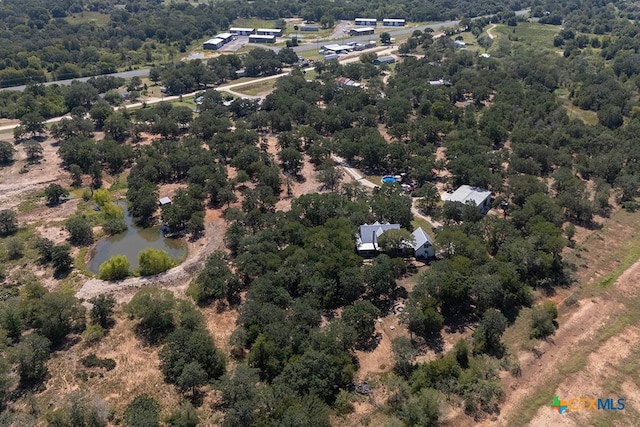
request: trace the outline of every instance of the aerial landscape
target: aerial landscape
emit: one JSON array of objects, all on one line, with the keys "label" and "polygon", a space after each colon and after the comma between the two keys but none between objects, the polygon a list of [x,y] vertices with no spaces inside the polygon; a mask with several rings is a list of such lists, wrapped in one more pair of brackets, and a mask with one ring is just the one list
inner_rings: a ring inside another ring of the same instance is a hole
[{"label": "aerial landscape", "polygon": [[634,426],[640,419],[640,26],[640,3],[618,1],[395,1],[65,0],[0,0],[0,426],[261,426],[385,426]]}]

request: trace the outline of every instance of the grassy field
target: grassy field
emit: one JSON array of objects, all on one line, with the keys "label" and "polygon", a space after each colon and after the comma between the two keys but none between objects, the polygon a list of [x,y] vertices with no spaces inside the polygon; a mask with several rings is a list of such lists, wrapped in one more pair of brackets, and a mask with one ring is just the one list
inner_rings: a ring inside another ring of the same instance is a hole
[{"label": "grassy field", "polygon": [[270,29],[275,28],[275,21],[255,18],[238,18],[232,23],[231,27],[248,28],[255,28],[253,29],[261,28]]},{"label": "grassy field", "polygon": [[251,83],[234,88],[233,90],[240,93],[251,96],[258,96],[272,91],[274,86],[276,82],[276,79],[272,79],[253,83]]},{"label": "grassy field", "polygon": [[66,18],[67,22],[72,24],[89,23],[95,23],[101,26],[107,25],[110,21],[110,15],[97,12],[84,11]]},{"label": "grassy field", "polygon": [[546,48],[553,49],[553,37],[560,31],[560,27],[556,26],[538,24],[534,23],[518,23],[517,27],[511,27],[504,25],[498,25],[490,32],[498,39],[505,37],[513,42],[517,42],[539,48]]}]

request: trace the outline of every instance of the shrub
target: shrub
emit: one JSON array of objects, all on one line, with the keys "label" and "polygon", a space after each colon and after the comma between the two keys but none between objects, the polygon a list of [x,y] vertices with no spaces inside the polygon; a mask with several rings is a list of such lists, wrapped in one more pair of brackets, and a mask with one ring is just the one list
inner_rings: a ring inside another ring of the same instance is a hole
[{"label": "shrub", "polygon": [[66,221],[65,227],[70,234],[70,242],[77,245],[87,245],[93,243],[93,231],[90,223],[87,218],[81,215],[74,215]]},{"label": "shrub", "polygon": [[556,328],[555,323],[554,323],[558,315],[556,304],[550,301],[548,301],[540,306],[534,307],[531,314],[531,330],[530,334],[531,338],[541,339],[554,333]]},{"label": "shrub", "polygon": [[129,263],[125,255],[117,255],[112,257],[108,260],[101,264],[99,268],[99,279],[106,280],[110,281],[123,279],[129,275]]},{"label": "shrub", "polygon": [[93,344],[99,341],[104,337],[106,333],[104,328],[98,324],[92,324],[83,332],[82,336],[87,343]]},{"label": "shrub", "polygon": [[108,358],[102,358],[98,357],[95,353],[92,353],[87,356],[81,359],[82,365],[87,368],[103,368],[109,371],[114,369],[116,365],[115,360]]},{"label": "shrub", "polygon": [[18,224],[16,212],[10,209],[0,210],[0,236],[7,236],[15,233],[18,229]]},{"label": "shrub", "polygon": [[107,219],[103,225],[103,229],[107,234],[112,235],[118,234],[127,231],[128,227],[126,223],[122,218],[117,218],[114,217]]},{"label": "shrub", "polygon": [[174,263],[170,256],[164,251],[152,248],[147,248],[139,253],[139,269],[140,275],[145,276],[153,275],[161,273],[169,269],[174,266]]}]

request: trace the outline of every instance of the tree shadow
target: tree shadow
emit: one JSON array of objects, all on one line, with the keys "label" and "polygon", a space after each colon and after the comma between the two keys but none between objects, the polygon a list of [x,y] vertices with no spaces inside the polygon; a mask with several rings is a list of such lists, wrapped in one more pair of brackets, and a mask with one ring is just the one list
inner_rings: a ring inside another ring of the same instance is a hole
[{"label": "tree shadow", "polygon": [[371,352],[377,348],[382,339],[382,333],[377,332],[366,340],[362,342],[357,343],[355,347],[358,350],[366,352]]}]

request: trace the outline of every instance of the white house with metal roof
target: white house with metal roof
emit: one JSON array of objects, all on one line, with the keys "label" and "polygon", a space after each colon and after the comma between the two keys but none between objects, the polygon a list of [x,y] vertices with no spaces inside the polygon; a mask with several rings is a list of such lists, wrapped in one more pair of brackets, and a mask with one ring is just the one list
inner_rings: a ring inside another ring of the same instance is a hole
[{"label": "white house with metal roof", "polygon": [[[356,237],[356,245],[358,254],[362,256],[373,256],[383,252],[377,243],[380,236],[385,232],[389,230],[397,230],[401,229],[400,224],[391,224],[387,223],[383,224],[376,222],[373,224],[364,224],[360,226],[359,233]],[[432,239],[423,229],[419,227],[412,234],[415,242],[407,242],[406,249],[413,250],[416,258],[431,258],[435,256]]]},{"label": "white house with metal roof", "polygon": [[435,257],[435,253],[433,245],[433,241],[429,235],[420,227],[419,227],[411,233],[415,240],[413,245],[415,257],[418,258],[431,258]]},{"label": "white house with metal roof", "polygon": [[462,185],[454,192],[445,198],[445,202],[459,202],[465,204],[470,202],[475,204],[485,215],[488,212],[491,206],[491,191],[478,187],[474,187],[467,185]]}]

